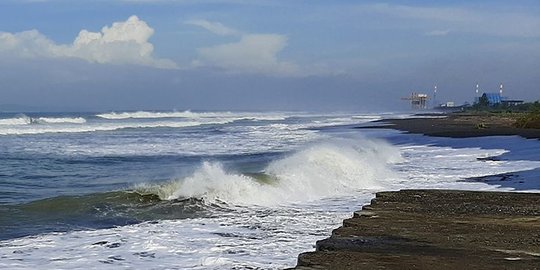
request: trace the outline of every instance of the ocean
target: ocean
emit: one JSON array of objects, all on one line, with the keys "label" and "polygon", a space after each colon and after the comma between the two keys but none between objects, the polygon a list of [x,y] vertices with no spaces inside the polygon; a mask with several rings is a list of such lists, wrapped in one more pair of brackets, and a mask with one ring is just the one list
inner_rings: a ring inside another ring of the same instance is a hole
[{"label": "ocean", "polygon": [[[540,184],[528,181],[527,174],[538,174],[540,142],[513,136],[486,137],[463,139],[437,138],[403,133],[389,129],[357,129],[379,119],[412,117],[405,113],[224,112],[164,111],[159,112],[140,111],[133,112],[0,114],[0,269],[281,269],[294,266],[299,253],[314,250],[315,241],[328,237],[342,221],[371,200],[377,191],[410,188],[438,188],[538,192]],[[473,181],[469,179],[505,173],[506,176],[485,181]]]}]

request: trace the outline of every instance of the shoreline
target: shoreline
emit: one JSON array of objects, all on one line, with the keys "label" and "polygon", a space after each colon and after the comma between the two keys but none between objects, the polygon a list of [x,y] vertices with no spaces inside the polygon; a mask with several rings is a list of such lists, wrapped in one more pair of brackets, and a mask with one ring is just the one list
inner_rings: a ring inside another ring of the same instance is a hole
[{"label": "shoreline", "polygon": [[[540,193],[499,192],[495,191],[463,191],[443,190],[406,190],[378,192],[369,205],[365,205],[350,218],[343,221],[343,225],[333,231],[330,237],[316,242],[316,251],[303,253],[298,256],[297,266],[291,269],[493,269],[540,269],[540,255]],[[540,129],[526,129],[513,127],[514,118],[496,115],[460,114],[448,114],[443,118],[378,119],[375,124],[353,128],[368,129],[393,129],[413,134],[422,134],[426,136],[457,138],[465,138],[489,136],[519,136],[529,139],[540,139]],[[463,181],[496,182],[507,181],[514,174],[502,174],[469,179]],[[534,181],[537,176],[530,175],[525,181]],[[497,159],[497,157],[490,157],[485,160]]]},{"label": "shoreline", "polygon": [[378,192],[373,200],[360,211],[355,212],[353,217],[343,221],[343,226],[333,230],[331,237],[316,242],[316,251],[299,254],[296,269],[482,269],[537,269],[540,264],[540,218],[540,193],[527,193],[449,190],[402,190],[400,191]]},{"label": "shoreline", "polygon": [[394,129],[408,133],[417,134],[423,134],[429,136],[440,137],[461,138],[491,136],[510,136],[515,135],[530,139],[540,139],[540,129],[514,127],[515,118],[510,116],[490,114],[476,114],[453,113],[445,115],[447,117],[431,118],[417,117],[402,119],[386,119],[374,121],[375,125],[367,125],[354,128],[363,129],[369,129],[373,128],[378,129]]}]

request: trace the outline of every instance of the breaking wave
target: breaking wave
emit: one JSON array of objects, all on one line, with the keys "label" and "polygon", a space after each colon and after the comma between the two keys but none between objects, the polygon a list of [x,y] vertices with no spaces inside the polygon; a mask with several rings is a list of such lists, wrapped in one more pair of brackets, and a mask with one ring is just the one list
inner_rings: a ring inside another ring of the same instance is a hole
[{"label": "breaking wave", "polygon": [[67,117],[61,118],[55,118],[39,117],[41,118],[32,119],[40,123],[49,123],[54,124],[61,123],[80,124],[86,123],[86,119],[85,119],[81,117],[77,117],[71,118]]},{"label": "breaking wave", "polygon": [[219,121],[203,123],[194,121],[184,122],[170,122],[161,122],[139,123],[130,123],[108,124],[85,125],[75,126],[63,126],[41,125],[30,125],[6,128],[0,128],[0,135],[27,135],[32,134],[55,133],[77,133],[103,131],[110,131],[133,128],[158,128],[163,127],[178,128],[198,126],[205,124],[221,124],[225,122]]},{"label": "breaking wave", "polygon": [[282,120],[286,119],[286,116],[282,114],[254,113],[244,113],[222,112],[192,112],[188,110],[181,112],[152,112],[148,111],[126,112],[114,112],[98,114],[96,116],[103,119],[114,120],[137,119],[145,119],[168,118],[179,118],[202,119],[208,118],[213,119],[218,118],[231,120],[231,121],[244,119],[249,120],[266,120],[270,121],[275,120]]},{"label": "breaking wave", "polygon": [[164,200],[172,200],[190,198],[195,198],[210,202],[223,202],[234,204],[272,205],[315,200],[321,198],[350,193],[360,189],[378,189],[385,186],[385,182],[396,176],[388,165],[402,160],[398,149],[383,141],[375,140],[364,140],[360,141],[346,140],[333,141],[317,144],[270,163],[263,172],[255,174],[247,174],[226,172],[220,163],[214,162],[204,162],[200,168],[190,176],[182,179],[178,179],[162,185],[144,185],[137,187],[138,192],[155,194]]},{"label": "breaking wave", "polygon": [[29,117],[25,115],[20,115],[13,118],[0,119],[0,125],[27,125],[32,123],[32,119]]},{"label": "breaking wave", "polygon": [[165,118],[189,118],[212,117],[218,117],[231,115],[233,114],[229,112],[215,113],[207,113],[209,112],[201,113],[195,113],[188,110],[181,112],[152,112],[148,111],[126,112],[122,112],[120,113],[114,112],[99,114],[95,115],[101,118],[113,120],[132,119],[142,119]]},{"label": "breaking wave", "polygon": [[74,118],[66,117],[46,117],[32,118],[23,114],[17,116],[13,118],[0,119],[0,125],[7,126],[15,126],[35,124],[61,124],[65,123],[70,124],[81,124],[86,123],[86,119],[79,117],[72,117]]}]

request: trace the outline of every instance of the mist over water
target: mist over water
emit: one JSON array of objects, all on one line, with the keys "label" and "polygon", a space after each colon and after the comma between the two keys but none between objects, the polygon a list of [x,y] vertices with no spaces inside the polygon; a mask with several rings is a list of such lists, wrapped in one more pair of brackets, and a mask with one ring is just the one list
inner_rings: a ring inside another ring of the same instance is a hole
[{"label": "mist over water", "polygon": [[[217,269],[246,268],[280,269],[294,265],[298,253],[311,250],[315,241],[325,237],[346,217],[369,201],[377,191],[407,188],[449,188],[483,190],[512,190],[512,188],[475,182],[462,182],[466,178],[540,168],[540,162],[530,155],[532,149],[540,150],[538,142],[512,137],[500,137],[493,139],[430,139],[417,135],[408,135],[389,130],[361,130],[352,128],[384,117],[408,117],[401,114],[323,114],[280,112],[259,113],[241,112],[153,112],[151,111],[59,114],[0,114],[0,267],[7,269],[24,269],[42,267],[59,269],[176,268]],[[483,161],[479,158],[509,154],[516,152],[530,153],[498,161]]]}]

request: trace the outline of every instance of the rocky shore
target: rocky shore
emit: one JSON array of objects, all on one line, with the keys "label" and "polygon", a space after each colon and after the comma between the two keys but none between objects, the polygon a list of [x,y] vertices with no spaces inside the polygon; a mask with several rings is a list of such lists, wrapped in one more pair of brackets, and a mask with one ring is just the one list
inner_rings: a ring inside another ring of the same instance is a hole
[{"label": "rocky shore", "polygon": [[333,231],[332,237],[317,242],[315,252],[300,253],[296,269],[540,269],[540,193],[485,192],[446,190],[403,190],[391,192],[379,192],[369,205],[365,206],[351,218],[344,220],[343,226]]}]

